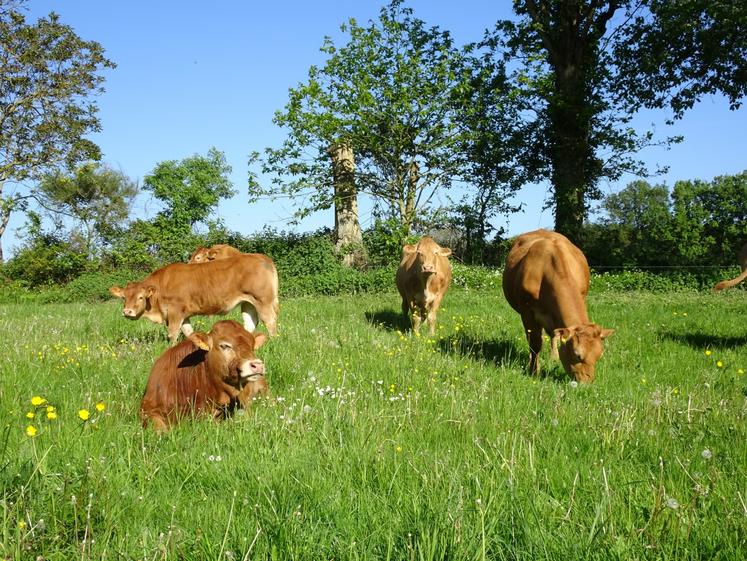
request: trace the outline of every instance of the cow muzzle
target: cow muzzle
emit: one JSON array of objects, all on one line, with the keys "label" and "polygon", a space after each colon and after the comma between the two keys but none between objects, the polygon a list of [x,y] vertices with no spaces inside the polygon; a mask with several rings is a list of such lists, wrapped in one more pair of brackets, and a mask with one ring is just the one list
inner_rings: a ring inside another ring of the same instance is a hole
[{"label": "cow muzzle", "polygon": [[252,359],[254,360],[245,361],[241,366],[239,373],[242,380],[247,380],[251,381],[261,376],[264,376],[265,370],[263,361],[259,359]]},{"label": "cow muzzle", "polygon": [[123,316],[130,319],[134,319],[137,317],[137,313],[133,309],[125,308],[123,311]]}]

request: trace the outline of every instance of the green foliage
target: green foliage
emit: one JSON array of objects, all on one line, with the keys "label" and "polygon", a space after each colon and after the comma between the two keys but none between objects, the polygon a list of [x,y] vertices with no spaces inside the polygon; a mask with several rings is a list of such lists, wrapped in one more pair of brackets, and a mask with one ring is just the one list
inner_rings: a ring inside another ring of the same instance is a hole
[{"label": "green foliage", "polygon": [[37,176],[42,172],[55,166],[64,165],[71,168],[79,162],[100,157],[100,149],[86,137],[100,128],[96,104],[88,97],[102,92],[103,76],[99,73],[105,68],[113,68],[114,64],[104,57],[104,51],[99,43],[82,39],[54,13],[33,23],[27,23],[23,14],[15,3],[4,2],[0,14],[0,74],[2,81],[0,94],[0,237],[3,233],[10,213],[18,205],[18,196],[11,200],[2,197],[2,190],[6,181],[20,182]]},{"label": "green foliage", "polygon": [[79,224],[72,230],[71,236],[80,238],[89,258],[100,256],[100,252],[107,240],[113,236],[115,231],[123,229],[128,219],[131,205],[138,192],[137,185],[123,173],[94,162],[88,162],[68,174],[59,169],[44,175],[37,186],[36,197],[44,208],[51,213],[57,223],[61,215],[71,218]]},{"label": "green foliage", "polygon": [[191,227],[200,222],[206,221],[221,199],[228,198],[235,194],[229,176],[231,168],[227,163],[224,154],[212,147],[206,156],[195,155],[184,159],[179,162],[172,160],[160,162],[149,175],[144,178],[144,190],[151,192],[165,207],[158,215],[158,220],[177,229]]},{"label": "green foliage", "polygon": [[264,172],[273,176],[271,187],[263,187],[251,180],[250,197],[289,196],[305,200],[298,215],[333,206],[332,172],[327,151],[332,144],[344,143],[352,147],[355,158],[355,182],[358,192],[371,196],[388,217],[395,217],[407,232],[416,217],[429,203],[435,191],[448,188],[459,175],[458,161],[453,157],[459,133],[454,122],[455,112],[450,93],[459,79],[457,64],[460,55],[453,46],[450,34],[435,27],[429,28],[398,0],[394,0],[380,10],[379,20],[364,28],[352,19],[341,29],[350,36],[346,45],[337,48],[328,37],[321,50],[329,57],[323,66],[310,68],[308,81],[289,91],[290,98],[283,111],[276,112],[274,122],[289,132],[281,148],[268,148],[261,163]]},{"label": "green foliage", "polygon": [[607,213],[599,222],[586,227],[584,249],[591,266],[637,267],[693,267],[726,266],[736,263],[736,257],[747,236],[747,171],[733,176],[719,176],[710,181],[677,181],[672,192],[664,185],[652,187],[644,181],[633,182],[620,192],[609,196],[604,201],[602,207]]}]

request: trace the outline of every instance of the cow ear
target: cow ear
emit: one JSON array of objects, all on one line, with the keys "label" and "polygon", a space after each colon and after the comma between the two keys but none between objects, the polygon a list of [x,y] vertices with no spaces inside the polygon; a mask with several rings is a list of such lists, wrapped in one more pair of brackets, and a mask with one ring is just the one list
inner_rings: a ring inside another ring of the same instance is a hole
[{"label": "cow ear", "polygon": [[443,257],[448,257],[452,254],[452,250],[449,248],[445,248],[443,247],[439,249],[438,254],[439,255]]},{"label": "cow ear", "polygon": [[124,293],[123,289],[118,286],[114,286],[109,288],[109,292],[114,296],[120,298],[124,298]]},{"label": "cow ear", "polygon": [[206,259],[209,260],[215,260],[217,252],[217,250],[210,248],[212,249],[207,250],[206,255]]},{"label": "cow ear", "polygon": [[417,247],[413,244],[407,244],[403,246],[403,250],[402,251],[403,255],[409,255],[415,252]]},{"label": "cow ear", "polygon": [[155,293],[156,291],[156,287],[152,285],[145,286],[146,296],[148,298],[152,297]]},{"label": "cow ear", "polygon": [[573,328],[569,328],[565,327],[566,328],[559,328],[554,330],[553,335],[553,341],[557,342],[558,338],[563,344],[572,336],[573,332]]},{"label": "cow ear", "polygon": [[602,329],[601,332],[601,339],[603,340],[609,337],[615,333],[615,329]]},{"label": "cow ear", "polygon": [[187,337],[195,346],[207,352],[211,349],[212,345],[212,339],[209,334],[201,332],[194,332]]},{"label": "cow ear", "polygon": [[254,335],[254,349],[257,349],[264,345],[269,339],[264,333],[257,333],[255,334]]}]

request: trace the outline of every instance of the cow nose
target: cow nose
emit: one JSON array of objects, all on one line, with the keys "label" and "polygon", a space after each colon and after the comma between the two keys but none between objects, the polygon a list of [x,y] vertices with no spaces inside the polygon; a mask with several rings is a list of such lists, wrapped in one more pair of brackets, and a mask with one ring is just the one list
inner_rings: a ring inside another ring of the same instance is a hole
[{"label": "cow nose", "polygon": [[245,362],[241,370],[241,374],[242,378],[246,378],[257,375],[263,375],[265,371],[263,361],[259,359],[254,359]]},{"label": "cow nose", "polygon": [[435,272],[435,266],[431,264],[424,264],[422,268],[423,272],[426,272],[431,273]]},{"label": "cow nose", "polygon": [[135,314],[134,310],[130,309],[124,309],[123,311],[123,315],[126,317],[134,317],[135,315]]}]

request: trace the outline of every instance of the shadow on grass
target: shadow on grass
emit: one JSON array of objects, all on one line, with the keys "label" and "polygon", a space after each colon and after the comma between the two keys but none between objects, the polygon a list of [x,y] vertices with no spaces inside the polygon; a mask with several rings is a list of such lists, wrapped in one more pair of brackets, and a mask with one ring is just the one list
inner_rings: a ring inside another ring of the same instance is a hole
[{"label": "shadow on grass", "polygon": [[741,336],[725,336],[713,335],[705,333],[677,333],[666,331],[660,331],[659,334],[662,338],[684,344],[696,349],[702,349],[717,348],[722,349],[735,348],[747,345],[747,335]]},{"label": "shadow on grass", "polygon": [[438,341],[438,346],[441,352],[458,355],[471,358],[477,360],[483,360],[494,363],[498,365],[513,363],[519,364],[523,359],[524,353],[520,351],[512,341],[492,339],[488,340],[479,340],[465,334],[455,337],[445,338]]},{"label": "shadow on grass", "polygon": [[[365,316],[368,322],[374,326],[381,327],[389,331],[396,331],[398,330],[403,332],[410,329],[411,325],[409,319],[404,317],[404,316],[401,312],[388,309],[371,312],[366,312]],[[427,326],[423,328],[427,330]]]},{"label": "shadow on grass", "polygon": [[[439,350],[445,353],[454,354],[476,360],[483,360],[499,366],[518,368],[527,377],[532,378],[527,369],[529,361],[529,347],[517,347],[512,340],[479,340],[464,334],[454,338],[441,339],[438,343]],[[549,357],[543,357],[542,366],[539,376],[540,379],[547,379],[557,382],[566,382],[570,379],[559,361],[550,360]]]}]

